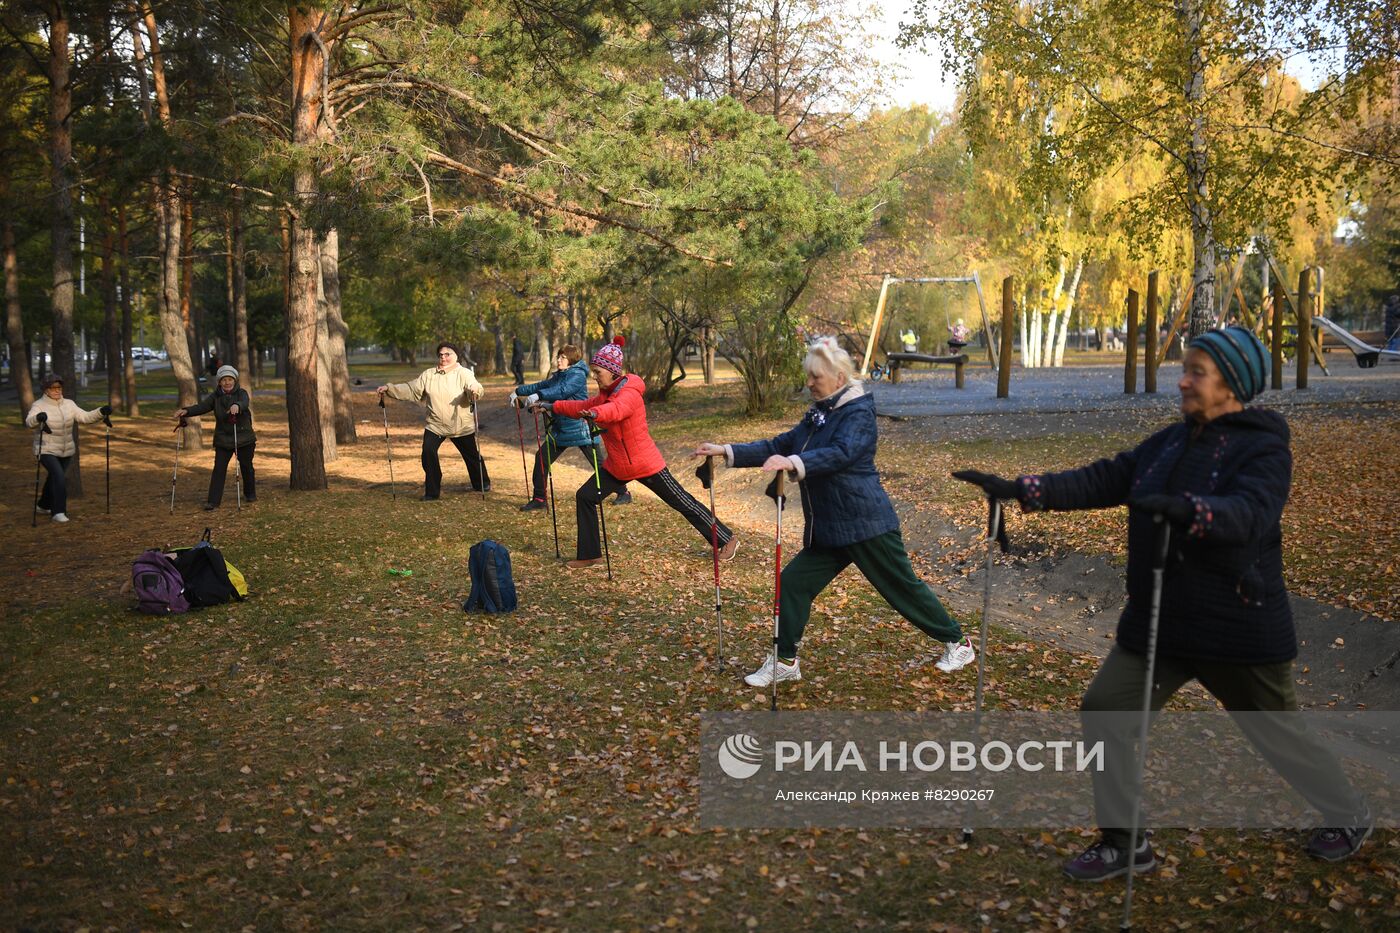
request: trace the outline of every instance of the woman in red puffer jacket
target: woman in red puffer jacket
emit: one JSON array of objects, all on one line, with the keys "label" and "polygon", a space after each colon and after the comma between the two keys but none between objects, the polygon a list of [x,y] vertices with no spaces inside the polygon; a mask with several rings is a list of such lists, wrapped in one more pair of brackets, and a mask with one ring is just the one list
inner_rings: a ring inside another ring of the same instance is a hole
[{"label": "woman in red puffer jacket", "polygon": [[[576,492],[577,537],[576,558],[566,564],[571,570],[595,566],[602,561],[597,510],[605,498],[624,490],[628,481],[640,482],[688,520],[706,542],[711,542],[710,513],[674,479],[648,431],[644,399],[644,383],[637,375],[624,372],[622,336],[599,349],[591,359],[590,371],[600,391],[592,399],[540,402],[538,407],[549,409],[561,416],[586,418],[603,430],[602,438],[607,457],[600,465],[595,463],[595,476],[587,480]],[[731,560],[740,542],[723,523],[716,522],[721,559]]]}]

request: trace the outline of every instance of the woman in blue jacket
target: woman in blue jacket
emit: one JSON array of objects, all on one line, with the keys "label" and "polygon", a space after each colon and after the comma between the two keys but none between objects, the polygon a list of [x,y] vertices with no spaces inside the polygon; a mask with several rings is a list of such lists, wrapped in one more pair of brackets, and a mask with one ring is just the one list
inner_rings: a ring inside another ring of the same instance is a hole
[{"label": "woman in blue jacket", "polygon": [[755,687],[802,679],[796,652],[816,597],[847,565],[854,564],[894,609],[922,631],[946,645],[937,667],[946,672],[958,670],[976,658],[975,649],[929,587],[915,574],[903,542],[897,517],[875,469],[877,434],[873,399],[864,392],[849,354],[827,336],[813,342],[804,361],[808,388],[815,403],[796,427],[772,439],[743,444],[700,444],[694,457],[723,456],[730,467],[759,467],[768,472],[787,470],[798,483],[805,524],[803,548],[782,571],[776,673],[772,655],[744,681]]},{"label": "woman in blue jacket", "polygon": [[1255,747],[1323,815],[1328,827],[1314,831],[1305,848],[1311,855],[1331,862],[1349,857],[1362,846],[1375,821],[1334,758],[1293,713],[1297,710],[1293,665],[1298,642],[1283,574],[1281,518],[1290,491],[1292,466],[1289,425],[1278,413],[1245,405],[1263,389],[1269,366],[1268,352],[1249,330],[1234,326],[1197,335],[1190,343],[1179,382],[1181,421],[1156,433],[1132,449],[1074,470],[1008,479],[971,470],[953,473],[996,499],[1016,499],[1025,511],[1097,509],[1128,505],[1127,601],[1118,622],[1116,642],[1081,702],[1084,718],[1086,739],[1105,744],[1105,767],[1092,773],[1101,840],[1064,864],[1064,873],[1074,880],[1100,881],[1128,873],[1154,870],[1158,861],[1142,829],[1130,840],[1133,797],[1132,750],[1137,719],[1110,714],[1141,709],[1147,665],[1156,515],[1172,526],[1160,600],[1151,708],[1158,710],[1185,684],[1195,679],[1230,712],[1266,713],[1236,720]]},{"label": "woman in blue jacket", "polygon": [[[577,447],[583,452],[591,471],[594,466],[594,455],[600,439],[590,436],[589,426],[582,419],[554,416],[550,423],[546,438],[537,451],[532,472],[532,497],[520,511],[534,511],[546,508],[545,484],[548,469],[566,448]],[[510,398],[511,405],[523,409],[540,401],[585,400],[590,397],[587,384],[589,368],[578,348],[571,344],[564,344],[556,356],[556,371],[542,381],[518,386]],[[618,505],[632,502],[630,493],[624,488],[614,500]]]}]

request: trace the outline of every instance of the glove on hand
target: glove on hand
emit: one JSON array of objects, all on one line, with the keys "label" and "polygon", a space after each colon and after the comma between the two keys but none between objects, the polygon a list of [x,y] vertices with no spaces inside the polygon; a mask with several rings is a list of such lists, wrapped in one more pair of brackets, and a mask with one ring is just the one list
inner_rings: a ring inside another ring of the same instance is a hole
[{"label": "glove on hand", "polygon": [[1020,500],[1020,486],[1015,480],[1008,480],[998,476],[974,470],[962,470],[951,473],[953,477],[980,487],[990,498]]},{"label": "glove on hand", "polygon": [[1195,508],[1191,501],[1181,494],[1146,494],[1130,500],[1129,507],[1151,514],[1160,514],[1173,525],[1183,527],[1188,526],[1195,517]]},{"label": "glove on hand", "polygon": [[41,423],[46,423],[48,419],[48,416],[46,412],[39,412],[36,416],[36,420]]},{"label": "glove on hand", "polygon": [[706,457],[695,471],[695,475],[702,484],[703,488],[708,490],[711,486],[714,480],[714,473],[712,467],[712,458]]},{"label": "glove on hand", "polygon": [[113,408],[109,405],[104,405],[99,408],[100,413],[105,419],[111,415]]}]

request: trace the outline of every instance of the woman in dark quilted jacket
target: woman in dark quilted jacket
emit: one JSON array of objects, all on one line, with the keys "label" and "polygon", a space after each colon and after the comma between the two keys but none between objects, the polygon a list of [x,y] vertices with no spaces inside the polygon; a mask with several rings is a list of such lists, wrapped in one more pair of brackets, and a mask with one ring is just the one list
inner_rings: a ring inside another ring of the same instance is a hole
[{"label": "woman in dark quilted jacket", "polygon": [[214,439],[215,460],[204,510],[209,511],[219,508],[221,502],[229,463],[234,456],[238,457],[244,501],[248,503],[256,502],[256,485],[253,459],[256,445],[249,393],[238,384],[239,374],[233,366],[223,365],[217,369],[217,386],[203,402],[173,412],[174,420],[211,413],[215,414]]},{"label": "woman in dark quilted jacket", "polygon": [[700,444],[694,457],[723,456],[730,467],[758,467],[771,472],[786,470],[798,481],[805,526],[803,548],[781,572],[777,663],[771,653],[761,667],[744,678],[752,687],[802,679],[796,651],[816,597],[849,565],[854,564],[893,608],[923,632],[946,646],[937,667],[946,672],[958,670],[975,659],[975,649],[926,583],[915,574],[904,545],[897,516],[881,484],[875,465],[877,434],[873,399],[865,394],[849,354],[831,338],[818,338],[811,346],[804,362],[808,388],[815,403],[797,426],[775,438],[743,444]]},{"label": "woman in dark quilted jacket", "polygon": [[[1287,423],[1278,413],[1245,405],[1263,389],[1270,362],[1266,349],[1249,330],[1230,326],[1192,339],[1179,384],[1182,421],[1151,436],[1133,449],[1075,470],[1009,480],[975,471],[954,473],[997,498],[1018,500],[1025,511],[1098,509],[1129,505],[1127,601],[1118,623],[1116,643],[1081,701],[1086,714],[1140,710],[1144,687],[1157,515],[1170,525],[1170,542],[1161,596],[1152,708],[1158,711],[1185,683],[1196,679],[1230,712],[1281,713],[1238,720],[1255,749],[1319,811],[1330,827],[1313,832],[1306,851],[1331,862],[1354,855],[1372,830],[1372,815],[1331,754],[1291,712],[1297,711],[1293,667],[1298,647],[1283,574],[1280,518],[1290,490],[1292,464]],[[1087,740],[1105,742],[1105,768],[1092,774],[1101,840],[1064,865],[1065,874],[1076,880],[1100,881],[1127,873],[1151,871],[1158,861],[1142,831],[1132,847],[1123,815],[1132,813],[1135,717],[1087,716],[1083,721]]]}]

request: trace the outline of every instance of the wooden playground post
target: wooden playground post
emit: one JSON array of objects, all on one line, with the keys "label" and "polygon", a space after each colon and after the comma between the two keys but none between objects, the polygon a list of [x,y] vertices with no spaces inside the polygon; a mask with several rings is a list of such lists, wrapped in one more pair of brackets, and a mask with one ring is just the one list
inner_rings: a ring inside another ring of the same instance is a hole
[{"label": "wooden playground post", "polygon": [[1137,334],[1139,319],[1139,293],[1134,289],[1129,289],[1127,300],[1127,323],[1126,348],[1124,374],[1124,388],[1125,394],[1136,394],[1137,374],[1136,370],[1138,346]]},{"label": "wooden playground post", "polygon": [[882,281],[875,317],[859,372],[860,377],[864,378],[869,373],[875,345],[882,323],[890,287],[895,279],[888,274],[884,274]]},{"label": "wooden playground post", "polygon": [[1155,270],[1149,273],[1147,284],[1146,317],[1146,338],[1144,360],[1144,388],[1146,393],[1157,393],[1157,346],[1159,322],[1158,272]]},{"label": "wooden playground post", "polygon": [[1311,333],[1312,299],[1310,293],[1310,270],[1305,267],[1299,272],[1298,297],[1295,309],[1297,320],[1297,368],[1296,387],[1301,390],[1308,389],[1308,373],[1311,352],[1310,339]]},{"label": "wooden playground post", "polygon": [[997,398],[1008,398],[1011,361],[1013,354],[1014,318],[1013,278],[1007,275],[1003,280],[1000,346],[1000,363],[998,369]]},{"label": "wooden playground post", "polygon": [[1285,285],[1281,276],[1274,276],[1273,285],[1271,328],[1271,351],[1272,363],[1271,384],[1272,390],[1282,390],[1284,386],[1283,367],[1283,307],[1286,300]]}]

